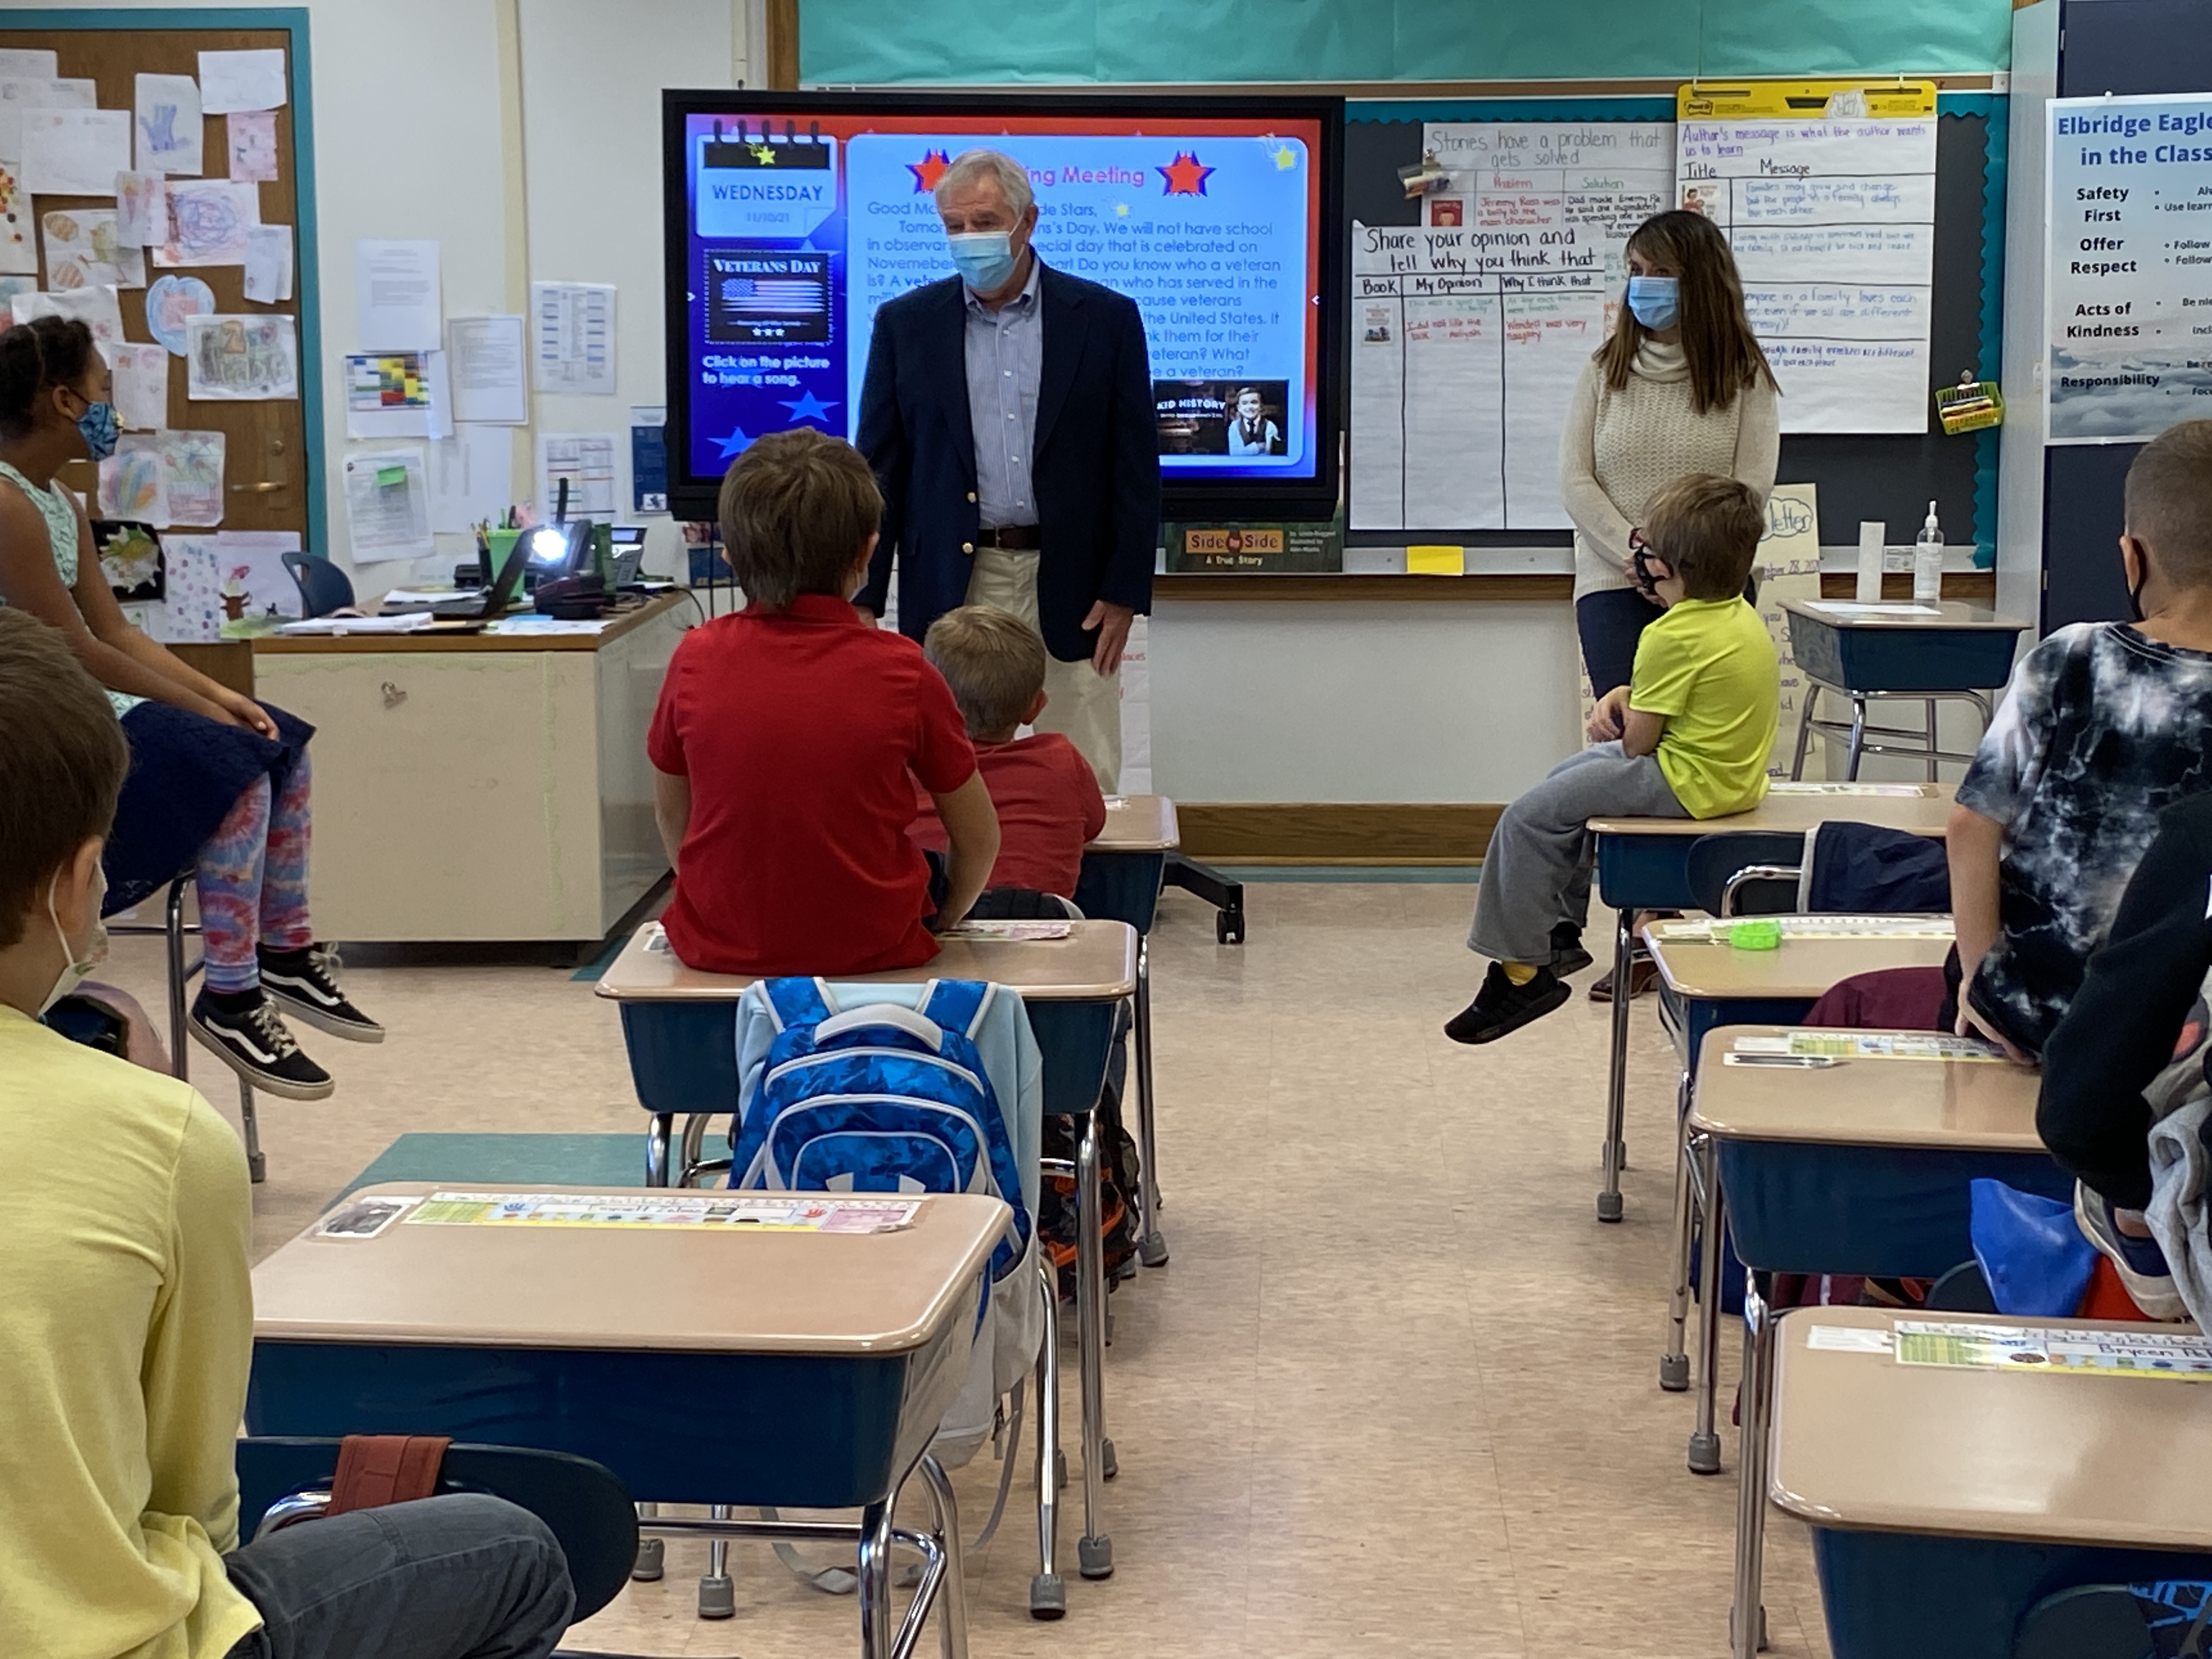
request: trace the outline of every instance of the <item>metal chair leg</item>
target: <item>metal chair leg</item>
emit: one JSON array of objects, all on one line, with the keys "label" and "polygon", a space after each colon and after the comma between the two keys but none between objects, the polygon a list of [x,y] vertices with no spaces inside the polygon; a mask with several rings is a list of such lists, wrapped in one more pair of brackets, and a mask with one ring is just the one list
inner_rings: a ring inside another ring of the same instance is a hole
[{"label": "metal chair leg", "polygon": [[[733,1584],[727,1570],[728,1539],[717,1537],[710,1540],[708,1572],[698,1583],[698,1617],[703,1620],[721,1620],[734,1617]],[[709,1506],[710,1519],[720,1522],[732,1519],[732,1505],[714,1504]]]},{"label": "metal chair leg", "polygon": [[1690,1267],[1697,1205],[1691,1169],[1690,1134],[1685,1113],[1679,1115],[1674,1177],[1674,1241],[1671,1276],[1668,1328],[1659,1366],[1659,1383],[1663,1391],[1682,1392],[1689,1386],[1689,1364],[1686,1350],[1686,1330],[1691,1292]]},{"label": "metal chair leg", "polygon": [[1082,1402],[1085,1497],[1085,1532],[1079,1540],[1079,1569],[1084,1578],[1109,1578],[1114,1571],[1111,1540],[1103,1528],[1103,1486],[1111,1447],[1104,1434],[1103,1353],[1105,1340],[1105,1310],[1098,1114],[1095,1107],[1085,1117],[1078,1148],[1078,1309]]},{"label": "metal chair leg", "polygon": [[[665,1567],[665,1540],[657,1535],[640,1538],[638,1552],[630,1574],[631,1579],[640,1582],[656,1582],[663,1578]],[[658,1519],[658,1503],[641,1502],[635,1506],[641,1522]]]},{"label": "metal chair leg", "polygon": [[1925,761],[1927,781],[1933,783],[1938,781],[1938,764],[1937,700],[1931,697],[1924,700],[1926,744],[1929,757]]},{"label": "metal chair leg", "polygon": [[1158,1212],[1163,1205],[1158,1178],[1148,940],[1139,936],[1133,1018],[1138,1090],[1142,1232],[1136,1243],[1139,1259],[1147,1267],[1165,1264],[1170,1253],[1158,1224]]},{"label": "metal chair leg", "polygon": [[165,930],[167,975],[167,1005],[172,1072],[179,1079],[188,1079],[185,989],[189,972],[185,957],[185,930],[182,916],[184,881],[181,878],[170,883],[166,909]]},{"label": "metal chair leg", "polygon": [[892,1653],[891,1558],[892,1504],[888,1501],[869,1505],[864,1510],[860,1527],[857,1594],[860,1617],[862,1659],[890,1659]]},{"label": "metal chair leg", "polygon": [[1847,750],[1846,781],[1856,781],[1865,744],[1868,715],[1866,698],[1854,692],[1850,696],[1852,716]]},{"label": "metal chair leg", "polygon": [[263,1182],[265,1177],[265,1158],[260,1146],[254,1093],[250,1084],[241,1078],[239,1083],[242,1136],[247,1159],[251,1182],[257,1184]]},{"label": "metal chair leg", "polygon": [[1808,679],[1805,683],[1805,700],[1798,708],[1798,753],[1790,767],[1790,780],[1793,783],[1805,776],[1805,747],[1812,739],[1812,712],[1814,704],[1820,701],[1820,681]]},{"label": "metal chair leg", "polygon": [[1747,1272],[1735,1571],[1729,1630],[1734,1659],[1752,1659],[1767,1645],[1762,1595],[1764,1530],[1775,1356],[1775,1317],[1761,1294],[1754,1274]]},{"label": "metal chair leg", "polygon": [[968,1638],[963,1563],[955,1492],[945,1473],[934,1456],[925,1455],[919,1467],[932,1515],[933,1530],[944,1553],[944,1571],[935,1597],[942,1659],[968,1659]]},{"label": "metal chair leg", "polygon": [[1711,1137],[1702,1137],[1697,1148],[1698,1177],[1704,1198],[1698,1290],[1698,1356],[1697,1367],[1695,1426],[1687,1448],[1687,1464],[1692,1472],[1702,1474],[1717,1474],[1721,1468],[1718,1437],[1715,1427],[1721,1299],[1720,1279],[1725,1224],[1725,1198],[1719,1182],[1717,1146]]},{"label": "metal chair leg", "polygon": [[667,1188],[670,1184],[670,1161],[672,1131],[672,1114],[657,1113],[650,1116],[647,1141],[646,1166],[646,1186]]},{"label": "metal chair leg", "polygon": [[1618,911],[1613,971],[1610,1062],[1605,1140],[1601,1152],[1601,1187],[1597,1200],[1597,1217],[1602,1222],[1619,1222],[1624,1215],[1619,1175],[1626,1162],[1624,1135],[1626,1078],[1632,976],[1633,911],[1625,908]]},{"label": "metal chair leg", "polygon": [[1056,1271],[1048,1259],[1040,1261],[1040,1280],[1044,1305],[1043,1334],[1036,1372],[1037,1401],[1036,1484],[1039,1570],[1032,1580],[1030,1599],[1031,1616],[1040,1620],[1055,1620],[1066,1615],[1066,1585],[1057,1569],[1057,1535],[1060,1474],[1059,1297]]}]

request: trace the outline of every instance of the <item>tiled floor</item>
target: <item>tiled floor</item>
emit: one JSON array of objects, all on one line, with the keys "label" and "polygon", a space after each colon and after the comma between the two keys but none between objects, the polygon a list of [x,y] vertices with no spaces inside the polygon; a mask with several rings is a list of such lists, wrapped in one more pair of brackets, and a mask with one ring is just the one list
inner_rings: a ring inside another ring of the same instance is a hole
[{"label": "tiled floor", "polygon": [[[1658,1391],[1674,1061],[1644,1002],[1636,1008],[1625,1223],[1602,1228],[1592,1215],[1605,1071],[1606,1011],[1583,1000],[1499,1045],[1468,1050],[1438,1033],[1477,981],[1462,941],[1473,890],[1461,884],[1269,884],[1249,889],[1249,944],[1218,947],[1209,909],[1170,892],[1154,941],[1162,1159],[1173,1261],[1118,1291],[1106,1382],[1121,1475],[1107,1490],[1118,1573],[1103,1584],[1073,1577],[1080,1468],[1062,1515],[1070,1613],[1056,1626],[1025,1615],[1034,1550],[1025,1458],[1000,1537],[970,1565],[971,1650],[977,1657],[1146,1656],[1718,1656],[1724,1653],[1735,1500],[1733,1433],[1723,1477],[1699,1480],[1683,1468],[1689,1399]],[[258,1248],[272,1249],[398,1134],[412,1130],[627,1130],[639,1127],[614,1012],[564,969],[532,965],[356,969],[354,990],[392,1030],[382,1048],[310,1042],[342,1086],[324,1105],[263,1104],[270,1180],[258,1194]],[[711,1625],[692,1616],[693,1583],[705,1547],[671,1545],[668,1577],[631,1592],[569,1640],[579,1651],[769,1658],[854,1651],[854,1603],[799,1586],[761,1546],[734,1546],[738,1618]],[[1803,1530],[1778,1516],[1771,1529],[1766,1605],[1775,1655],[1827,1654]],[[985,1515],[998,1469],[988,1449],[957,1477],[970,1534]],[[154,948],[124,941],[116,977],[157,1003]],[[194,1075],[228,1113],[236,1102],[210,1057],[195,1052]],[[1073,1364],[1066,1366],[1068,1455],[1077,1462]]]}]

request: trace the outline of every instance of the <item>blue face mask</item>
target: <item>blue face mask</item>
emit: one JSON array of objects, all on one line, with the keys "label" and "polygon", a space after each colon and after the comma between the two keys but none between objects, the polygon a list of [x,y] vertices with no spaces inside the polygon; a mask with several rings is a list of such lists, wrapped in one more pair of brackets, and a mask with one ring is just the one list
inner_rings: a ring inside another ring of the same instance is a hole
[{"label": "blue face mask", "polygon": [[112,404],[103,401],[90,404],[77,422],[77,427],[86,443],[89,458],[95,461],[112,456],[117,449],[118,439],[117,417]]},{"label": "blue face mask", "polygon": [[946,241],[953,263],[969,289],[986,295],[1001,287],[1012,277],[1018,264],[1008,231],[947,234]]},{"label": "blue face mask", "polygon": [[1674,276],[1629,276],[1627,287],[1627,304],[1631,312],[1645,328],[1662,331],[1674,326],[1679,319],[1680,280]]}]

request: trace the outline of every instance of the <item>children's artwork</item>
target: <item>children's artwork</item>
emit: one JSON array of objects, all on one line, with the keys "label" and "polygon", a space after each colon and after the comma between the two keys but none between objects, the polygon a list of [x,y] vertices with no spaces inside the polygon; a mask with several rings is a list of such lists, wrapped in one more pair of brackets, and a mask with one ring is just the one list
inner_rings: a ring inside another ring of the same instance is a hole
[{"label": "children's artwork", "polygon": [[244,297],[252,303],[271,304],[289,301],[293,297],[293,232],[290,225],[257,225],[248,234],[242,284]]},{"label": "children's artwork", "polygon": [[171,523],[164,466],[157,439],[153,434],[125,434],[119,439],[116,453],[98,463],[97,509],[100,517],[139,520],[161,529]]},{"label": "children's artwork", "polygon": [[131,170],[131,117],[128,112],[93,108],[32,108],[22,112],[22,161],[25,185],[34,194],[112,197],[117,173]]},{"label": "children's artwork", "polygon": [[49,315],[84,320],[104,358],[110,348],[124,342],[125,337],[115,286],[104,284],[63,292],[42,291],[16,295],[11,303],[15,322],[22,324]]},{"label": "children's artwork", "polygon": [[39,291],[36,276],[0,276],[0,327],[12,320],[13,301],[19,295]]},{"label": "children's artwork", "polygon": [[20,159],[23,154],[22,118],[24,112],[36,108],[93,107],[97,104],[96,84],[89,80],[35,79],[9,76],[0,78],[0,155]]},{"label": "children's artwork", "polygon": [[212,289],[199,277],[165,276],[155,280],[146,292],[145,318],[150,334],[172,354],[181,356],[186,352],[186,324],[191,318],[213,313],[216,303]]},{"label": "children's artwork", "polygon": [[259,222],[258,185],[228,180],[170,179],[166,187],[169,225],[168,238],[154,250],[155,264],[161,266],[240,265],[246,258],[247,234]]},{"label": "children's artwork", "polygon": [[112,210],[50,210],[40,216],[46,240],[46,284],[50,290],[65,291],[106,283],[123,288],[144,288],[146,276],[143,249],[120,246],[118,237],[118,211]]},{"label": "children's artwork", "polygon": [[276,109],[287,102],[286,53],[280,48],[198,52],[199,79],[204,110],[210,114]]},{"label": "children's artwork", "polygon": [[287,313],[194,316],[186,321],[187,397],[196,400],[260,400],[295,398],[298,395],[295,319]]},{"label": "children's artwork", "polygon": [[199,86],[190,76],[141,73],[135,76],[135,122],[137,170],[143,173],[193,175],[203,173],[203,121]]},{"label": "children's artwork", "polygon": [[125,172],[118,174],[116,182],[117,211],[116,240],[119,246],[142,249],[161,243],[167,236],[168,223],[164,175],[153,172]]},{"label": "children's artwork", "polygon": [[242,181],[273,181],[278,178],[275,111],[234,111],[226,115],[229,179]]},{"label": "children's artwork", "polygon": [[157,602],[166,597],[161,544],[151,525],[98,518],[91,522],[94,539],[103,569],[119,604]]},{"label": "children's artwork", "polygon": [[222,600],[222,575],[216,536],[171,535],[162,538],[167,585],[165,643],[210,642],[218,639],[224,616]]},{"label": "children's artwork", "polygon": [[38,268],[37,248],[34,233],[33,198],[21,185],[20,172],[13,162],[0,161],[0,271],[35,276]]},{"label": "children's artwork", "polygon": [[300,552],[301,541],[299,532],[223,532],[215,537],[218,563],[225,579],[225,591],[243,592],[246,614],[258,617],[272,614],[297,618],[303,609],[298,585],[283,562],[283,554]]},{"label": "children's artwork", "polygon": [[159,447],[167,490],[167,508],[173,523],[194,526],[220,526],[224,511],[225,434],[220,431],[167,430],[159,434]]},{"label": "children's artwork", "polygon": [[119,424],[126,428],[151,429],[167,426],[170,355],[160,343],[122,342],[108,347],[105,353],[113,374],[113,402]]}]

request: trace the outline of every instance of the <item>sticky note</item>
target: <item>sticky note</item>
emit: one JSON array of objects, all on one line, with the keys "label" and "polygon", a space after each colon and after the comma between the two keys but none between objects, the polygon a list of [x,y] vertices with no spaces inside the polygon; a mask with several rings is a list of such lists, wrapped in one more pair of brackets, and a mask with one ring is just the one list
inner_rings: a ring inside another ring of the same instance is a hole
[{"label": "sticky note", "polygon": [[404,484],[406,481],[407,473],[404,465],[390,465],[379,467],[375,481],[380,487],[386,487]]},{"label": "sticky note", "polygon": [[1458,545],[1416,545],[1407,549],[1408,574],[1458,576],[1465,574],[1464,548]]}]

